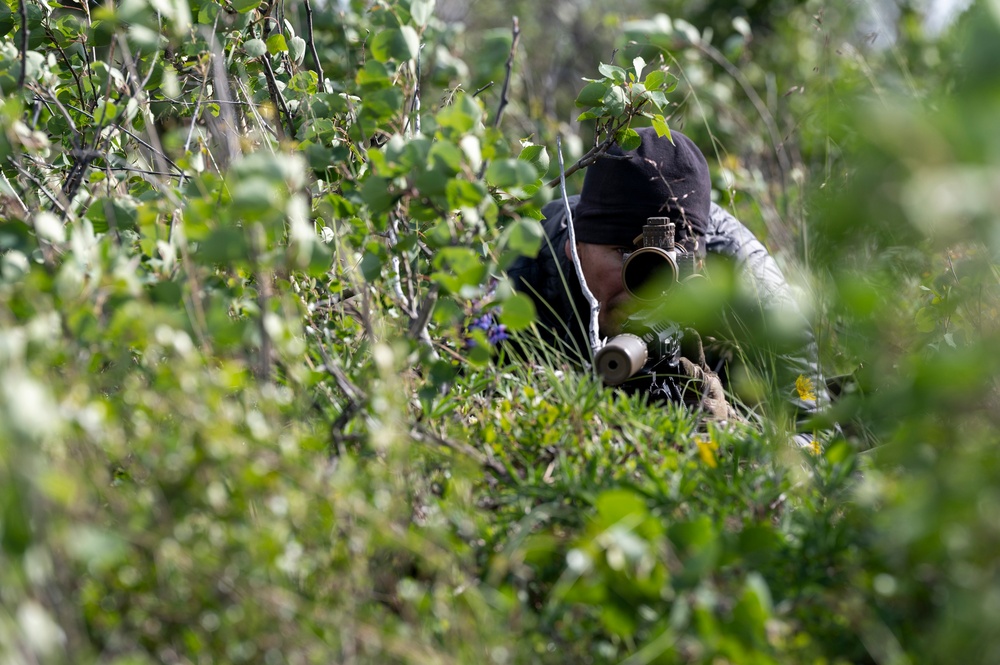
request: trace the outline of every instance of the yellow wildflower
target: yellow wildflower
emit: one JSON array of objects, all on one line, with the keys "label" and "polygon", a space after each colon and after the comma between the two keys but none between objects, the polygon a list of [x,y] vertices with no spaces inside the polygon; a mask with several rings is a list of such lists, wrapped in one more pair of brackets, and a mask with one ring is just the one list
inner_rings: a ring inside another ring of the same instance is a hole
[{"label": "yellow wildflower", "polygon": [[716,452],[718,449],[718,444],[713,438],[697,437],[695,440],[699,456],[705,464],[711,468],[717,468],[718,464],[716,456]]},{"label": "yellow wildflower", "polygon": [[818,456],[822,454],[822,448],[821,444],[819,440],[814,437],[808,447],[810,451],[814,456]]},{"label": "yellow wildflower", "polygon": [[800,399],[804,401],[815,401],[816,399],[815,389],[812,380],[803,375],[799,375],[795,383],[796,390]]}]

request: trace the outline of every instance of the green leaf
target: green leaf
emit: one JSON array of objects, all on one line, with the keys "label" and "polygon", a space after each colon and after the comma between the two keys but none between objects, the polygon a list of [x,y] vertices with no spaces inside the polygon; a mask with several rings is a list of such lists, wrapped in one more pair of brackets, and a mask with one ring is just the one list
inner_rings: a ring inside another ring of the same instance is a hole
[{"label": "green leaf", "polygon": [[12,12],[6,3],[0,3],[0,37],[6,36],[14,27],[15,23]]},{"label": "green leaf", "polygon": [[487,193],[480,183],[459,179],[450,179],[446,186],[446,193],[449,209],[456,210],[465,207],[475,207],[484,199]]},{"label": "green leaf", "polygon": [[248,13],[256,9],[260,5],[262,0],[232,0],[232,7],[239,13],[243,14]]},{"label": "green leaf", "polygon": [[483,114],[482,106],[469,94],[459,93],[455,98],[452,104],[438,112],[435,119],[439,126],[453,129],[460,133],[467,133],[480,122]]},{"label": "green leaf", "polygon": [[666,73],[661,70],[653,70],[648,73],[643,82],[647,90],[651,91],[658,90],[663,84],[666,81],[667,77]]},{"label": "green leaf", "polygon": [[647,515],[647,508],[644,500],[633,491],[625,489],[615,489],[603,492],[598,497],[595,505],[597,512],[599,524],[605,529],[631,516],[643,518]]},{"label": "green leaf", "polygon": [[297,92],[309,95],[315,94],[318,89],[318,74],[311,70],[305,70],[297,73],[289,80],[288,89]]},{"label": "green leaf", "polygon": [[763,642],[766,638],[766,623],[771,616],[772,608],[772,601],[770,592],[764,579],[759,573],[751,572],[748,576],[742,593],[733,612],[734,626],[747,641],[756,641]]},{"label": "green leaf", "polygon": [[413,20],[418,26],[422,27],[426,26],[430,18],[433,14],[433,10],[435,5],[435,0],[412,0],[410,7],[410,13]]},{"label": "green leaf", "polygon": [[931,307],[923,307],[916,312],[915,318],[917,330],[923,333],[928,333],[932,332],[937,328],[939,316],[935,309]]},{"label": "green leaf", "polygon": [[623,68],[616,66],[603,63],[599,65],[599,70],[602,75],[611,79],[615,83],[619,85],[624,84],[626,80],[626,73]]},{"label": "green leaf", "polygon": [[592,81],[583,87],[576,100],[576,105],[582,107],[591,107],[600,105],[608,91],[609,86],[600,81]]},{"label": "green leaf", "polygon": [[666,136],[670,140],[670,130],[664,117],[658,114],[653,116],[652,121],[652,125],[658,136],[661,137]]},{"label": "green leaf", "polygon": [[268,53],[272,55],[288,51],[288,47],[285,39],[282,34],[275,34],[268,38],[266,44]]},{"label": "green leaf", "polygon": [[369,176],[365,181],[361,189],[361,196],[364,201],[369,207],[373,214],[378,214],[386,211],[392,206],[396,199],[396,195],[389,190],[389,179],[377,176]]},{"label": "green leaf", "polygon": [[433,274],[433,278],[451,293],[462,293],[465,287],[473,287],[479,285],[488,273],[488,266],[479,254],[467,247],[443,247],[437,253],[434,260],[434,267],[438,270]]},{"label": "green leaf", "polygon": [[641,57],[635,57],[633,60],[633,66],[635,70],[635,75],[637,80],[641,80],[641,73],[644,68],[646,64],[645,60]]},{"label": "green leaf", "polygon": [[195,260],[202,264],[220,264],[225,265],[248,259],[249,247],[241,229],[233,227],[221,227],[213,230],[203,242],[199,243],[198,250],[194,255]]},{"label": "green leaf", "polygon": [[399,60],[409,60],[415,58],[419,49],[419,36],[411,26],[402,26],[398,28],[384,30],[376,35],[371,43],[372,56],[379,62],[385,62],[392,59]]},{"label": "green leaf", "polygon": [[291,38],[289,45],[289,53],[292,60],[297,63],[301,63],[304,58],[306,47],[306,42],[303,38],[296,36]]},{"label": "green leaf", "polygon": [[545,173],[548,169],[550,161],[547,150],[544,146],[528,143],[522,149],[517,159],[528,162],[537,168],[540,173]]},{"label": "green leaf", "polygon": [[613,86],[608,91],[602,100],[602,102],[606,109],[608,114],[614,117],[621,116],[625,111],[628,100],[624,90],[619,86]]},{"label": "green leaf", "polygon": [[535,320],[535,309],[534,304],[530,297],[522,293],[516,293],[501,303],[499,320],[508,330],[515,332],[525,329]]},{"label": "green leaf", "polygon": [[637,149],[641,144],[641,138],[637,132],[630,128],[625,128],[617,133],[616,134],[616,141],[623,151],[627,152]]},{"label": "green leaf", "polygon": [[431,166],[436,169],[443,168],[450,176],[460,172],[463,164],[463,152],[458,146],[449,141],[435,141],[431,148],[428,156],[428,160]]},{"label": "green leaf", "polygon": [[506,231],[506,248],[528,257],[536,257],[544,238],[544,232],[540,223],[533,219],[520,219],[512,224]]},{"label": "green leaf", "polygon": [[492,162],[487,170],[486,177],[489,182],[495,186],[508,189],[518,187],[522,187],[534,183],[538,177],[535,167],[529,163],[518,159],[505,159]]},{"label": "green leaf", "polygon": [[254,58],[264,56],[267,52],[267,46],[263,40],[259,39],[251,39],[244,42],[243,47],[246,52],[249,56]]},{"label": "green leaf", "polygon": [[381,269],[387,257],[381,252],[366,251],[360,262],[360,267],[362,274],[367,282],[372,283],[378,280],[381,274]]},{"label": "green leaf", "polygon": [[667,107],[668,103],[666,96],[663,92],[657,90],[655,91],[646,91],[643,96],[651,102],[656,109],[662,112],[663,109]]}]

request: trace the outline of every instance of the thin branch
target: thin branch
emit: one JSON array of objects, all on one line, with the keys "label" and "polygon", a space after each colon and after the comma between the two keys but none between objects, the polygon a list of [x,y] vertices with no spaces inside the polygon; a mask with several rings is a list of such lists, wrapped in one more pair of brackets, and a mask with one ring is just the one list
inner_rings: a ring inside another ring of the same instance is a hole
[{"label": "thin branch", "polygon": [[[94,137],[94,143],[91,149],[97,150],[101,138],[101,134],[104,128],[104,123],[107,116],[108,107],[108,103],[110,99],[111,85],[113,78],[110,74],[107,78],[107,83],[104,95],[104,106],[102,110],[101,117],[97,122],[97,130]],[[108,56],[108,63],[113,62],[115,49],[118,40],[112,40],[110,46],[110,50]]]},{"label": "thin branch", "polygon": [[[143,85],[134,89],[133,96],[146,116],[146,127],[150,140],[155,146],[152,151],[158,163],[159,170],[167,171],[166,157],[157,133],[155,129],[155,120],[152,115],[150,104],[146,103]],[[120,43],[124,60],[133,80],[137,82],[140,78],[127,42],[119,32],[116,42]],[[150,66],[150,75],[155,65],[155,61]]]},{"label": "thin branch", "polygon": [[513,480],[506,468],[498,461],[489,457],[469,444],[448,439],[427,430],[419,426],[415,426],[410,432],[411,439],[421,443],[430,442],[462,454],[476,461],[481,467],[490,471],[500,478],[508,481]]},{"label": "thin branch", "polygon": [[[169,166],[175,169],[178,175],[183,174],[183,170],[163,152],[144,140],[139,136],[126,127],[119,125],[118,129],[126,134],[131,138],[153,153],[159,158],[163,159]],[[94,115],[85,110],[69,105],[68,108],[78,112],[92,119]]]},{"label": "thin branch", "polygon": [[48,190],[38,179],[14,161],[10,159],[10,162],[19,173],[33,183],[41,193],[45,195],[55,207],[59,209],[62,218],[66,218],[68,214],[67,206],[62,203],[52,194]]},{"label": "thin branch", "polygon": [[19,5],[19,11],[21,22],[20,54],[22,67],[19,75],[18,84],[18,88],[23,88],[25,83],[27,63],[26,58],[28,47],[28,38],[29,34],[28,25],[27,0],[20,0]]},{"label": "thin branch", "polygon": [[[268,135],[272,138],[277,139],[278,137],[277,131],[269,125],[260,114],[256,104],[252,103],[252,97],[251,93],[241,78],[237,77],[235,80],[240,91],[248,101],[246,103],[252,114],[254,119],[264,134]],[[274,151],[273,145],[269,142],[265,143],[273,153]]]},{"label": "thin branch", "polygon": [[134,172],[142,175],[159,176],[157,177],[185,178],[185,174],[181,173],[175,173],[155,171],[135,167],[117,166],[108,164],[107,169],[111,171],[119,171]]},{"label": "thin branch", "polygon": [[[269,55],[265,53],[260,59],[264,66],[264,72],[270,97],[275,107],[275,112],[277,116],[277,121],[276,125],[279,141],[285,139],[285,132],[281,122],[282,112],[288,121],[290,130],[288,137],[294,139],[294,126],[289,112],[277,85]],[[267,13],[262,17],[263,25],[262,38],[266,41],[271,30],[271,23],[276,24],[278,34],[282,34],[282,24],[278,17],[272,17],[268,14],[276,8],[279,15],[282,10],[282,4],[274,2],[267,8]]]},{"label": "thin branch", "polygon": [[[557,136],[557,152],[560,170],[560,187],[566,214],[568,238],[572,261],[580,284],[582,294],[590,307],[590,319],[588,331],[589,339],[592,350],[596,352],[601,346],[598,328],[598,317],[600,309],[600,304],[589,289],[581,265],[576,241],[572,214],[565,184],[565,170],[562,152],[561,136]],[[557,252],[560,248],[554,248]]]},{"label": "thin branch", "polygon": [[280,140],[285,139],[285,131],[281,123],[281,119],[282,113],[287,120],[289,125],[289,136],[294,138],[294,127],[290,113],[288,110],[283,97],[278,89],[274,74],[269,57],[265,54],[261,59],[264,64],[264,71],[270,96],[278,114],[278,122],[276,123]]},{"label": "thin branch", "polygon": [[84,93],[81,79],[76,71],[71,64],[69,59],[65,51],[59,43],[52,33],[51,28],[46,21],[45,29],[50,43],[55,45],[59,52],[67,68],[74,77],[77,87],[81,104],[84,102]]},{"label": "thin branch", "polygon": [[[504,80],[501,91],[499,104],[496,116],[494,120],[493,127],[498,128],[502,119],[503,114],[509,101],[508,95],[509,87],[512,76],[514,60],[519,41],[520,31],[518,17],[514,16],[512,20],[512,42],[508,57],[506,64],[506,71]],[[482,180],[486,172],[488,165],[488,160],[483,160],[480,170],[478,174],[478,179]]]},{"label": "thin branch", "polygon": [[505,77],[501,91],[500,102],[497,114],[494,120],[494,128],[498,128],[501,122],[504,111],[509,102],[508,93],[513,69],[514,61],[519,41],[520,31],[518,17],[514,16],[512,20],[512,43],[506,63],[506,72]]},{"label": "thin branch", "polygon": [[[318,342],[317,347],[324,362],[324,368],[335,380],[340,390],[351,404],[359,406],[368,399],[366,394],[351,381],[341,367],[333,360],[319,336],[318,332],[313,333]],[[313,324],[312,329],[316,332],[317,328]]]},{"label": "thin branch", "polygon": [[313,12],[310,0],[304,0],[304,4],[306,13],[307,31],[307,44],[314,60],[318,76],[318,86],[320,90],[325,91],[325,77],[315,44],[313,21]]},{"label": "thin branch", "polygon": [[13,197],[20,205],[25,215],[30,215],[30,211],[28,207],[21,198],[11,182],[10,181],[5,173],[0,169],[0,175],[8,186]]},{"label": "thin branch", "polygon": [[484,85],[475,91],[472,96],[476,97],[482,93],[495,85],[495,81],[491,81]]},{"label": "thin branch", "polygon": [[415,133],[418,134],[421,132],[421,121],[420,117],[421,105],[421,57],[423,46],[422,43],[418,49],[416,60],[415,85],[413,99],[411,105],[410,113],[413,118],[413,128]]},{"label": "thin branch", "polygon": [[[66,108],[58,98],[54,90],[50,88],[44,91],[47,92],[52,101],[57,107],[67,121],[74,134],[81,134],[73,119]],[[40,87],[36,91],[37,98],[48,106],[48,100],[44,99],[39,93]],[[74,147],[79,148],[80,145],[74,135],[73,142]],[[48,109],[51,113],[51,108]]]},{"label": "thin branch", "polygon": [[409,333],[412,338],[421,340],[430,339],[426,329],[428,324],[439,294],[439,284],[435,282],[429,289],[420,304],[418,309],[417,316],[410,320]]}]

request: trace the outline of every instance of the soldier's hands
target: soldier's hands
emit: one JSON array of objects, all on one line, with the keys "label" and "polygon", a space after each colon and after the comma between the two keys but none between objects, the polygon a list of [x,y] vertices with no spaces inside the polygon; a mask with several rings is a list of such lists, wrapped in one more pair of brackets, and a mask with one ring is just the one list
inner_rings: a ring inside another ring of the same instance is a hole
[{"label": "soldier's hands", "polygon": [[722,383],[718,375],[707,366],[700,335],[692,329],[686,329],[685,334],[685,342],[688,347],[688,351],[696,360],[692,360],[687,357],[681,357],[679,363],[681,372],[686,383],[684,387],[684,398],[688,406],[702,411],[709,418],[717,421],[744,422],[743,416],[727,401]]}]

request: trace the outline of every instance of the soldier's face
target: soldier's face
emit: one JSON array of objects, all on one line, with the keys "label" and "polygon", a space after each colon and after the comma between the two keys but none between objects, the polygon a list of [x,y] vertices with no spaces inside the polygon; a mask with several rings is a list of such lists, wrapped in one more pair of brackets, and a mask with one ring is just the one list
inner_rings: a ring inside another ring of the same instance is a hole
[{"label": "soldier's face", "polygon": [[[632,250],[628,247],[585,243],[577,243],[581,267],[588,287],[601,306],[598,317],[599,330],[602,336],[609,336],[619,333],[624,315],[622,305],[628,301],[630,297],[623,285],[621,273],[625,253]],[[568,258],[572,258],[568,240],[565,248]]]}]

